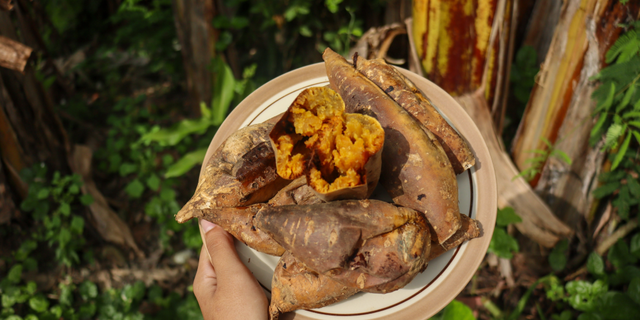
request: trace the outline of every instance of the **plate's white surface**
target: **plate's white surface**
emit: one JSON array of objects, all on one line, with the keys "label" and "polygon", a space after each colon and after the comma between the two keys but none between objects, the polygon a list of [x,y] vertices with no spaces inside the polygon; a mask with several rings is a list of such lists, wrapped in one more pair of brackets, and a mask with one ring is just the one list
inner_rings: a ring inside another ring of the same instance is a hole
[{"label": "plate's white surface", "polygon": [[[492,180],[488,182],[489,188],[480,192],[495,198],[495,182],[490,159],[478,159],[485,164],[477,172],[475,167],[457,176],[460,213],[480,220],[484,228],[484,235],[446,253],[429,263],[427,270],[418,276],[405,287],[394,292],[385,294],[360,293],[344,301],[320,309],[296,311],[296,318],[309,319],[351,319],[356,320],[367,319],[406,318],[410,313],[426,319],[437,312],[460,292],[474,273],[486,250],[495,221],[495,200],[489,201],[482,200],[482,208],[493,208],[493,213],[484,212],[483,219],[478,218],[478,174],[489,174]],[[214,138],[207,154],[206,160],[217,145],[232,132],[240,128],[265,121],[285,111],[301,91],[309,87],[328,85],[328,77],[315,65],[302,69],[313,69],[313,72],[299,73],[294,81],[281,81],[297,71],[284,75],[263,86],[246,99],[227,119],[218,134],[227,136]],[[239,255],[247,267],[252,271],[267,293],[271,285],[272,274],[279,258],[255,251],[236,241],[236,246]],[[474,145],[472,139],[467,139],[476,153],[488,158],[488,152],[484,143]],[[466,137],[465,129],[469,130],[466,123],[464,127],[455,126],[456,121],[451,121],[446,117],[452,115],[444,110],[443,116]],[[464,262],[469,271],[460,271],[458,267],[463,259],[475,261],[470,265]],[[374,196],[386,200],[390,199],[379,186]],[[414,74],[407,74],[423,91],[427,92],[420,82],[413,79]],[[438,302],[433,304],[433,308],[425,307],[424,303],[433,299]],[[255,99],[255,94],[268,94],[267,98]],[[456,270],[466,276],[461,277],[450,274]],[[428,94],[437,108],[439,100]],[[472,243],[480,248],[481,252],[468,247]],[[251,102],[259,99],[257,104],[247,106],[246,102]],[[273,84],[279,80],[286,85],[277,86]],[[478,131],[466,114],[462,111],[474,129]],[[237,110],[243,112],[233,117]],[[439,292],[446,289],[446,295]],[[453,100],[445,92],[446,98]],[[462,110],[457,104],[458,112]],[[417,313],[413,311],[426,311]]]}]

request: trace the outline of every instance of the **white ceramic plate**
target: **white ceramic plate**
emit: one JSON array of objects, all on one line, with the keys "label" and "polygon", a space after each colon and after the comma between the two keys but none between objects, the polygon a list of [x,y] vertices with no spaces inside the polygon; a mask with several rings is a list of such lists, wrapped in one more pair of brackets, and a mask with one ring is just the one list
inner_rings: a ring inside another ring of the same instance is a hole
[{"label": "white ceramic plate", "polygon": [[[281,318],[310,319],[348,319],[352,320],[375,319],[427,319],[440,310],[449,302],[454,299],[469,281],[485,255],[495,225],[497,198],[494,172],[488,150],[477,128],[465,111],[444,91],[429,81],[404,69],[399,69],[422,90],[445,117],[468,141],[476,157],[476,166],[457,176],[460,212],[480,221],[483,227],[482,236],[447,252],[429,263],[427,270],[418,276],[405,287],[394,292],[385,294],[360,293],[344,301],[323,308],[310,310],[301,310],[286,315]],[[310,87],[328,85],[328,80],[323,62],[292,71],[269,82],[258,89],[237,106],[221,126],[209,147],[203,163],[207,163],[209,158],[220,144],[232,133],[243,127],[265,121],[285,111],[303,89]],[[241,258],[268,293],[271,286],[272,275],[279,258],[258,252],[236,241],[236,247]],[[373,197],[385,200],[390,200],[384,191],[379,186]]]}]

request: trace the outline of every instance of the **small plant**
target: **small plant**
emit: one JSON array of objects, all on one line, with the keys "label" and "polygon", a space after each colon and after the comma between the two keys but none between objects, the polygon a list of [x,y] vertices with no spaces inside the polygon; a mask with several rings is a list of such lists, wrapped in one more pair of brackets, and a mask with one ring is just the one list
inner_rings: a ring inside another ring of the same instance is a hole
[{"label": "small plant", "polygon": [[555,157],[571,166],[572,161],[568,155],[563,151],[555,148],[555,147],[549,140],[544,137],[539,138],[544,142],[547,147],[546,149],[538,149],[526,152],[535,154],[538,156],[526,160],[524,164],[530,164],[530,166],[522,171],[512,179],[514,180],[519,177],[523,177],[525,180],[530,181],[534,179],[536,175],[540,173],[546,161],[551,157]]},{"label": "small plant", "polygon": [[83,233],[85,221],[83,217],[72,210],[73,206],[79,204],[88,205],[94,201],[89,194],[82,195],[80,190],[82,184],[80,175],[62,176],[59,172],[55,171],[52,178],[49,182],[46,175],[47,171],[45,166],[37,166],[34,168],[25,170],[22,174],[24,180],[30,182],[28,194],[21,205],[21,209],[32,214],[33,219],[39,223],[38,231],[33,233],[33,239],[37,241],[47,241],[50,247],[54,247],[56,260],[68,267],[80,261],[78,253],[84,243]]},{"label": "small plant", "polygon": [[513,257],[513,253],[519,251],[519,246],[517,240],[508,234],[505,228],[510,224],[522,222],[522,220],[515,212],[513,208],[509,207],[507,207],[498,210],[497,215],[496,226],[487,252],[493,253],[502,258],[510,259]]}]

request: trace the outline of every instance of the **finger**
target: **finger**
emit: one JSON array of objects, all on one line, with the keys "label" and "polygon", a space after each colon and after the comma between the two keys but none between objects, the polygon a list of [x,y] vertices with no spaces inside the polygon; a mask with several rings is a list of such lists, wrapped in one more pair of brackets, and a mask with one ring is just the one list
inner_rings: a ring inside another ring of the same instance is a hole
[{"label": "finger", "polygon": [[210,257],[213,268],[218,278],[224,278],[236,274],[246,268],[237,255],[232,236],[219,226],[202,219],[201,224],[205,239],[205,243]]},{"label": "finger", "polygon": [[212,266],[204,243],[201,252],[198,267],[193,283],[193,290],[195,295],[198,300],[208,301],[215,293],[217,286],[217,279],[215,271]]}]

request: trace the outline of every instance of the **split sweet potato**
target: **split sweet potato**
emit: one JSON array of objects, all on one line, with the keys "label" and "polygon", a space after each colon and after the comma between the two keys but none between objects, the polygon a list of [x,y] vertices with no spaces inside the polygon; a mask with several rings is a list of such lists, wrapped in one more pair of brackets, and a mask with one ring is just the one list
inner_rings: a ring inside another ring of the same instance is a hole
[{"label": "split sweet potato", "polygon": [[285,252],[280,259],[274,271],[271,289],[271,298],[269,310],[271,320],[277,320],[281,313],[289,312],[300,309],[310,309],[323,307],[346,299],[358,292],[358,289],[348,287],[335,280],[328,276],[315,272],[308,268],[301,262],[288,252]]},{"label": "split sweet potato", "polygon": [[464,138],[450,125],[434,107],[421,90],[412,82],[394,67],[389,65],[382,59],[374,59],[370,60],[360,57],[356,53],[353,60],[356,69],[379,87],[408,112],[436,137],[443,148],[456,174],[460,173],[472,167],[475,163],[475,158]]},{"label": "split sweet potato", "polygon": [[377,86],[358,71],[341,56],[327,48],[323,55],[331,87],[339,93],[343,98],[347,112],[358,112],[373,115],[381,124],[385,132],[385,143],[382,156],[385,167],[381,176],[381,182],[395,203],[423,212],[432,226],[438,243],[443,243],[455,233],[461,226],[458,204],[458,194],[456,177],[450,162],[438,142],[430,139],[417,121]]},{"label": "split sweet potato", "polygon": [[482,226],[478,220],[473,219],[466,215],[461,214],[461,227],[455,234],[442,244],[432,244],[428,260],[430,261],[436,258],[445,252],[450,250],[460,245],[466,241],[476,238],[481,236]]},{"label": "split sweet potato", "polygon": [[[271,237],[310,269],[320,274],[324,274],[349,287],[368,292],[386,292],[398,289],[426,268],[431,243],[429,229],[423,216],[417,211],[376,200],[348,200],[310,205],[292,205],[262,208],[255,217],[255,225]],[[402,277],[403,281],[386,285]]]},{"label": "split sweet potato", "polygon": [[302,91],[269,134],[273,148],[276,153],[277,174],[286,179],[294,179],[306,174],[308,184],[317,192],[320,198],[326,201],[349,198],[365,199],[372,193],[379,179],[381,162],[381,152],[384,142],[384,133],[379,123],[371,117],[358,114],[345,114],[343,101],[339,95],[328,87],[314,87]]}]

